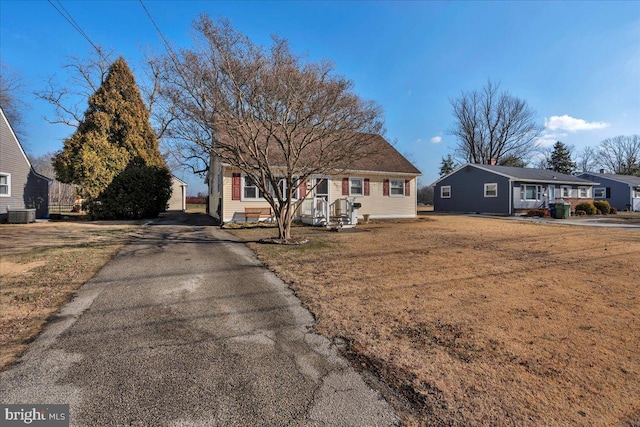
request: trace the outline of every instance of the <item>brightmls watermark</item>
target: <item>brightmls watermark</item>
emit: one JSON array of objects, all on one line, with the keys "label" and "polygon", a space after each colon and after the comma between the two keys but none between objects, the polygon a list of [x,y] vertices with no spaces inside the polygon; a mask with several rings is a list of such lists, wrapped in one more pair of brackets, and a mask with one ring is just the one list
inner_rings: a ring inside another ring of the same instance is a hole
[{"label": "brightmls watermark", "polygon": [[4,404],[0,404],[0,427],[26,426],[45,427],[69,427],[69,404],[44,405],[24,404],[14,404],[8,405]]}]

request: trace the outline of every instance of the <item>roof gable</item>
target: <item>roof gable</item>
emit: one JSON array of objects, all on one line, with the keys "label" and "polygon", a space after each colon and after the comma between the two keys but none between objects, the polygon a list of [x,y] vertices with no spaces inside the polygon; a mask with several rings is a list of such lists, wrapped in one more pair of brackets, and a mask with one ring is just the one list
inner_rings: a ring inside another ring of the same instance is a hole
[{"label": "roof gable", "polygon": [[[1,121],[9,132],[12,137],[8,139],[14,142],[17,146],[28,167],[32,173],[39,177],[47,180],[51,182],[54,180],[41,174],[35,171],[31,164],[29,159],[12,127],[4,113],[3,109],[0,106],[0,113]],[[3,144],[10,143],[7,138],[3,138],[0,142]]]},{"label": "roof gable", "polygon": [[[0,115],[4,124],[9,131],[12,138],[10,138],[18,147],[28,166],[31,168],[31,164],[28,158],[11,125],[6,117],[2,108],[0,106]],[[2,142],[6,144],[6,143],[10,142],[3,138]]]}]

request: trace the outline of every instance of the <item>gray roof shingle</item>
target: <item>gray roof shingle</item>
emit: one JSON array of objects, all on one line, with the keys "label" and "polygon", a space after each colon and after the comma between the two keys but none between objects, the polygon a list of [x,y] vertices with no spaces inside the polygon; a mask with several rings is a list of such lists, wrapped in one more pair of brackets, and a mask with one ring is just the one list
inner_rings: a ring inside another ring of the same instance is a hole
[{"label": "gray roof shingle", "polygon": [[501,166],[473,164],[471,166],[477,167],[489,171],[495,172],[513,179],[530,182],[553,182],[579,184],[586,184],[593,185],[593,182],[588,180],[550,170]]}]

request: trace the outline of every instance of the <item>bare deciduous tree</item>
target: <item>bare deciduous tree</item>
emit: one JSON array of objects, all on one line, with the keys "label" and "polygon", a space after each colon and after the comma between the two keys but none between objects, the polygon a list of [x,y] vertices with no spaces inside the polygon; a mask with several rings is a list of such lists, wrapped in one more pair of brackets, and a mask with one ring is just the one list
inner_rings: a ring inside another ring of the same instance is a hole
[{"label": "bare deciduous tree", "polygon": [[600,144],[599,148],[600,164],[606,169],[613,173],[627,175],[640,175],[640,135],[632,135],[630,136],[619,136],[603,140]]},{"label": "bare deciduous tree", "polygon": [[353,83],[336,73],[329,62],[308,63],[292,53],[286,40],[275,38],[269,50],[257,45],[232,27],[228,21],[214,22],[206,15],[201,15],[195,24],[195,47],[165,58],[162,94],[171,100],[176,116],[168,130],[171,137],[213,153],[225,163],[241,170],[255,183],[275,213],[280,240],[291,239],[291,224],[298,202],[293,201],[297,188],[314,174],[330,174],[346,169],[350,164],[368,154],[369,142],[382,131],[381,110],[375,103],[362,101],[353,91]]},{"label": "bare deciduous tree", "polygon": [[21,74],[4,64],[0,63],[0,106],[16,135],[21,139],[25,136],[23,115],[22,110],[28,105],[23,101],[22,92],[24,88],[24,82]]},{"label": "bare deciduous tree", "polygon": [[49,198],[51,206],[58,205],[71,205],[74,203],[76,194],[74,185],[63,183],[56,179],[56,176],[52,160],[55,154],[56,153],[47,153],[30,159],[32,166],[38,173],[47,177],[53,180],[49,188]]},{"label": "bare deciduous tree", "polygon": [[98,47],[98,51],[92,50],[87,57],[72,56],[67,58],[68,62],[62,66],[66,71],[68,81],[61,81],[54,76],[50,76],[46,88],[35,93],[39,98],[48,102],[55,107],[55,118],[46,118],[50,123],[67,125],[76,129],[82,119],[87,106],[87,100],[103,84],[109,69],[115,58],[114,51],[106,51],[103,47]]},{"label": "bare deciduous tree", "polygon": [[599,163],[598,152],[595,148],[590,146],[586,146],[578,153],[576,161],[578,170],[582,172],[593,172],[597,170]]},{"label": "bare deciduous tree", "polygon": [[498,165],[503,157],[524,160],[537,148],[535,142],[542,131],[542,127],[535,120],[535,113],[524,100],[499,91],[499,85],[488,81],[482,90],[462,93],[458,98],[451,100],[455,122],[449,133],[457,137],[456,155],[462,163],[466,162],[484,164],[491,164],[492,158]]}]

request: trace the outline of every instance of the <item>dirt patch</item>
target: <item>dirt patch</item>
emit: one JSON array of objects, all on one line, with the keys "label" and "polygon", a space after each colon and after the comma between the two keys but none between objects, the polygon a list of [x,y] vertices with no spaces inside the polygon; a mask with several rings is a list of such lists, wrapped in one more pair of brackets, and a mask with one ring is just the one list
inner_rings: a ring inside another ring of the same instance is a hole
[{"label": "dirt patch", "polygon": [[107,261],[111,259],[128,239],[128,234],[133,228],[132,223],[92,223],[86,222],[52,223],[48,222],[24,225],[0,225],[0,313],[0,370],[4,369],[20,355],[37,335],[49,317],[72,296],[74,292],[96,273]]},{"label": "dirt patch", "polygon": [[[368,232],[342,234],[307,228],[295,229],[296,235],[309,238],[311,243],[298,247],[250,244],[262,260],[289,284],[317,318],[316,330],[331,338],[342,337],[349,343],[346,352],[360,365],[378,374],[409,406],[397,405],[406,425],[632,425],[640,416],[640,360],[638,348],[640,337],[640,231],[539,224],[498,219],[440,216],[421,220],[378,222],[357,227]],[[233,230],[236,235],[252,241],[268,237],[269,229]]]}]

